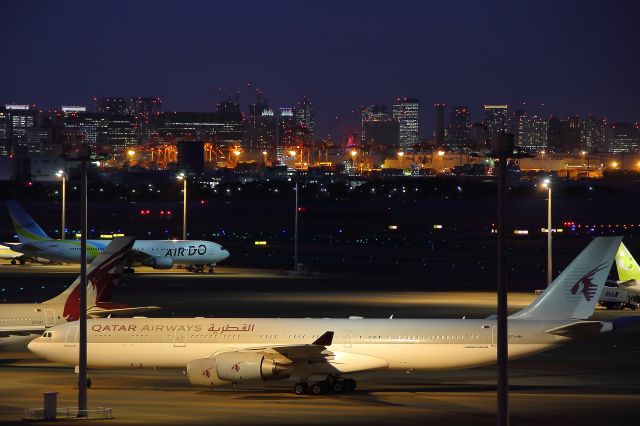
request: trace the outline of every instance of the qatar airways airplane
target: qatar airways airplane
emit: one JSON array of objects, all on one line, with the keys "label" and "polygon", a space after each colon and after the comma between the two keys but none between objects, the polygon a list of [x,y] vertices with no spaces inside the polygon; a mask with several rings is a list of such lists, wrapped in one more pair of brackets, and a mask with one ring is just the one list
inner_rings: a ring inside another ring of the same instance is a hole
[{"label": "qatar airways airplane", "polygon": [[[156,269],[170,269],[175,264],[186,265],[191,270],[202,271],[207,265],[211,274],[215,265],[229,257],[229,252],[220,245],[211,241],[189,240],[136,240],[128,261],[129,266],[150,266]],[[6,201],[20,244],[13,245],[13,250],[23,253],[28,256],[48,259],[55,262],[79,263],[81,256],[79,240],[71,240],[51,239],[21,206],[13,201]],[[87,257],[89,261],[96,258],[101,251],[105,249],[110,240],[87,240]]]},{"label": "qatar airways airplane", "polygon": [[[491,317],[486,319],[330,319],[256,318],[155,318],[101,319],[88,321],[88,367],[96,368],[186,368],[188,379],[193,385],[214,386],[251,381],[261,381],[299,377],[292,390],[297,394],[305,393],[320,394],[329,391],[339,392],[355,389],[356,381],[342,376],[367,371],[429,371],[470,368],[496,363],[497,321]],[[576,339],[590,337],[613,330],[613,322],[590,320],[622,237],[601,237],[593,240],[535,301],[508,319],[509,358],[518,358],[548,350]],[[74,365],[78,363],[78,323],[69,323],[50,329],[29,344],[29,350],[51,361]],[[327,377],[321,381],[309,382],[312,376]]]},{"label": "qatar airways airplane", "polygon": [[[58,324],[79,319],[80,277],[77,277],[66,290],[54,298],[41,303],[0,304],[0,351],[13,351],[26,350],[28,342],[41,335],[43,331]],[[134,243],[133,238],[127,237],[115,238],[87,268],[87,312],[89,317],[94,318],[115,315],[131,315],[159,309],[157,306],[133,307],[111,303],[110,300],[113,288],[117,283],[122,272],[123,266]]]}]

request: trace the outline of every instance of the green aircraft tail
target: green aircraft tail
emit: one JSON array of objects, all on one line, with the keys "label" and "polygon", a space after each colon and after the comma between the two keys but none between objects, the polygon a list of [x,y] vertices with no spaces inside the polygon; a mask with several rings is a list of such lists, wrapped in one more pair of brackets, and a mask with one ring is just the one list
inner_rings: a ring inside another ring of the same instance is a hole
[{"label": "green aircraft tail", "polygon": [[619,247],[615,257],[615,261],[620,282],[621,281],[626,281],[634,279],[640,281],[640,267],[629,251],[622,242]]}]

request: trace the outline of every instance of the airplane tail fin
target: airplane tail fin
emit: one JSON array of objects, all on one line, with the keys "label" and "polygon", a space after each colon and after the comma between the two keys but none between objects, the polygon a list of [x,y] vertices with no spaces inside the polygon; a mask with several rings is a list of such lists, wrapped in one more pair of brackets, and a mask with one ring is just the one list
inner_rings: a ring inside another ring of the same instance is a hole
[{"label": "airplane tail fin", "polygon": [[625,245],[621,243],[615,257],[616,265],[619,278],[620,281],[624,281],[635,280],[640,281],[640,267]]},{"label": "airplane tail fin", "polygon": [[[135,241],[133,237],[119,237],[112,240],[96,259],[93,260],[87,269],[87,308],[91,308],[101,302],[106,302],[110,300],[111,295],[113,288],[117,283],[122,273],[125,264]],[[64,304],[63,316],[69,321],[71,321],[79,319],[80,303],[79,304],[80,294],[80,277],[78,276],[71,285],[64,292],[47,302],[48,303],[55,303]]]},{"label": "airplane tail fin", "polygon": [[6,201],[7,206],[17,235],[21,243],[26,243],[51,239],[46,233],[33,219],[20,205],[20,204],[14,201]]},{"label": "airplane tail fin", "polygon": [[622,241],[622,237],[597,237],[575,258],[537,299],[524,309],[510,316],[511,319],[540,319],[549,320],[586,319],[592,316],[612,265],[615,253]]}]

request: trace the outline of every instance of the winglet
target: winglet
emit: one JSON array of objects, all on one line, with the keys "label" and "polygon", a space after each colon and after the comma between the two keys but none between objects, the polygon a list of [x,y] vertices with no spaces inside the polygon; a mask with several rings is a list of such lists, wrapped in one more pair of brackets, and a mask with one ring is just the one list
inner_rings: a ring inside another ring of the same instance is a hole
[{"label": "winglet", "polygon": [[331,346],[334,335],[334,332],[332,331],[327,331],[312,343],[313,345],[324,346]]}]

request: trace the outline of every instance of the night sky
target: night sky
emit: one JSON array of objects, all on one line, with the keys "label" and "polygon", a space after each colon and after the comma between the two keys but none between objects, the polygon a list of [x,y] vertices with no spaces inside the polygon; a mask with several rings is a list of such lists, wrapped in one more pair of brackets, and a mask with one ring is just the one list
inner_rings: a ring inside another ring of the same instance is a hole
[{"label": "night sky", "polygon": [[[2,41],[0,75],[0,103],[35,103],[46,109],[72,104],[92,106],[92,96],[160,96],[169,110],[214,111],[215,103],[240,89],[242,109],[255,99],[255,88],[261,88],[273,107],[290,106],[303,96],[310,97],[316,110],[317,137],[359,120],[359,105],[374,103],[391,104],[397,95],[421,98],[421,137],[433,131],[433,102],[470,105],[473,120],[481,120],[481,104],[503,102],[515,109],[524,102],[534,111],[543,102],[545,114],[594,114],[615,121],[640,121],[640,1],[433,1],[334,2],[242,1],[39,1],[0,1],[0,37]],[[348,124],[335,124],[337,114]],[[355,109],[353,118],[344,116]]]}]

